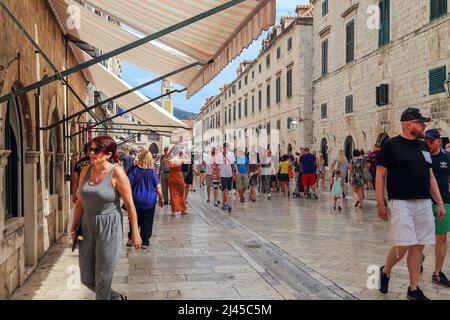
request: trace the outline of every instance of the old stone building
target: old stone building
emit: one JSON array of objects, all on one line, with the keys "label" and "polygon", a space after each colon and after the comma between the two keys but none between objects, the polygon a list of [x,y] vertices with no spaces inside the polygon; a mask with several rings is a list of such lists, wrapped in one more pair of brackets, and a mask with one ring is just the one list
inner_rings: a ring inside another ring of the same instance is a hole
[{"label": "old stone building", "polygon": [[[46,127],[67,115],[81,110],[82,106],[59,80],[4,103],[0,104],[0,299],[9,296],[17,286],[21,284],[47,250],[65,232],[69,214],[69,186],[64,175],[69,172],[69,151],[79,153],[82,143],[86,138],[85,134],[78,136],[69,143],[64,137],[64,129],[69,133],[79,130],[79,125],[74,123],[70,126],[61,125],[50,130],[42,131],[39,127]],[[21,32],[4,10],[0,10],[0,97],[40,80],[46,75],[52,75],[53,71],[43,58]],[[25,0],[21,1],[5,0],[4,2],[51,60],[59,71],[79,64],[64,39],[61,27],[46,0]],[[81,72],[68,77],[67,81],[82,99],[86,99],[86,80]],[[80,121],[88,121],[87,115],[81,117]]]},{"label": "old stone building", "polygon": [[334,157],[339,149],[344,150],[349,159],[354,148],[370,150],[375,143],[400,133],[400,114],[407,106],[418,106],[424,114],[433,118],[432,127],[441,128],[449,135],[449,106],[443,84],[450,67],[450,18],[447,1],[427,0],[316,0],[310,2],[315,6],[314,31],[313,122],[314,148]]},{"label": "old stone building", "polygon": [[[313,32],[312,5],[297,5],[296,10],[297,16],[283,16],[280,24],[275,26],[263,41],[260,54],[252,61],[242,61],[237,70],[237,77],[232,83],[224,85],[217,96],[208,98],[195,121],[201,122],[203,144],[216,143],[224,140],[231,141],[234,137],[226,132],[241,129],[241,134],[236,133],[238,139],[252,134],[257,136],[265,129],[270,144],[270,129],[279,129],[279,153],[286,153],[312,143],[311,113],[312,109],[312,90]],[[299,125],[291,126],[293,122]]]}]

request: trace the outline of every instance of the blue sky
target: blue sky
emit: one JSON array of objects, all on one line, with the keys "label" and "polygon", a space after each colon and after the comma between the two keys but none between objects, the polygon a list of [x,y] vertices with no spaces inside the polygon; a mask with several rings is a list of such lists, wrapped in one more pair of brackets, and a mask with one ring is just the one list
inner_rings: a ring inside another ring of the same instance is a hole
[{"label": "blue sky", "polygon": [[[255,41],[225,68],[222,72],[200,91],[188,100],[186,100],[186,93],[174,94],[174,106],[192,112],[198,112],[207,97],[218,94],[220,87],[225,83],[229,83],[235,79],[236,75],[236,69],[242,60],[253,60],[259,53],[260,47],[262,39],[267,35],[267,32],[263,32],[259,39]],[[136,86],[157,77],[123,60],[123,79],[132,86]],[[296,5],[309,3],[309,0],[277,0],[277,16],[276,21],[279,22],[281,16],[286,15],[294,15]],[[149,87],[139,90],[144,94],[150,97],[160,96],[160,82]],[[183,88],[176,85],[177,90]]]}]

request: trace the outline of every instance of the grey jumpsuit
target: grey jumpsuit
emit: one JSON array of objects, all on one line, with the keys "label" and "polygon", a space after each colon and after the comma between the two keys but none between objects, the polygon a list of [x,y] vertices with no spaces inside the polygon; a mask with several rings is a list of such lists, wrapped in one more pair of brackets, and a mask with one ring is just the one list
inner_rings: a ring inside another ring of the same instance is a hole
[{"label": "grey jumpsuit", "polygon": [[89,185],[89,178],[92,166],[91,165],[88,169],[81,188],[81,196],[83,200],[84,212],[82,217],[81,228],[83,239],[79,245],[79,261],[81,276],[81,282],[87,287],[95,292],[96,296],[96,300],[120,300],[120,294],[111,288],[113,278],[113,274],[117,264],[123,239],[122,221],[122,217],[120,205],[120,195],[113,187],[111,183],[112,175],[114,168],[109,172],[101,182],[95,185]]}]

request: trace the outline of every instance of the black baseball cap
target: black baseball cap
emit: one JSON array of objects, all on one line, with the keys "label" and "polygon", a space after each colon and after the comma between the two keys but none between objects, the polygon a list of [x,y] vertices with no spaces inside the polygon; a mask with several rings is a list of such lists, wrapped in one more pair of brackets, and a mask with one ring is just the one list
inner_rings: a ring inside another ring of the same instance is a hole
[{"label": "black baseball cap", "polygon": [[401,116],[401,121],[407,121],[416,120],[422,122],[430,122],[431,120],[431,118],[424,117],[420,112],[421,111],[417,108],[408,107],[406,110],[404,110]]},{"label": "black baseball cap", "polygon": [[428,139],[435,140],[441,138],[441,136],[439,130],[435,129],[430,129],[425,132],[425,138],[430,138]]}]

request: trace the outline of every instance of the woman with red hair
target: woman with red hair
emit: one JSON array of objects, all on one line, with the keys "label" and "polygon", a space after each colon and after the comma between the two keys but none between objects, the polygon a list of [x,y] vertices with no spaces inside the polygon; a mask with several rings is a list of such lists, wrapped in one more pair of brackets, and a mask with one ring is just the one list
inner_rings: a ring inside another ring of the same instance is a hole
[{"label": "woman with red hair", "polygon": [[122,198],[127,209],[131,227],[133,247],[140,249],[142,242],[138,227],[136,210],[133,202],[131,187],[127,176],[122,167],[112,164],[108,161],[116,153],[117,143],[109,136],[101,136],[93,139],[89,150],[91,165],[84,167],[80,175],[78,190],[78,198],[75,206],[73,222],[71,230],[72,241],[74,241],[80,225],[83,240],[79,242],[79,260],[81,275],[81,282],[87,287],[95,292],[97,300],[126,300],[126,296],[115,291],[111,287],[114,271],[118,261],[123,239],[123,228],[120,198]]}]

